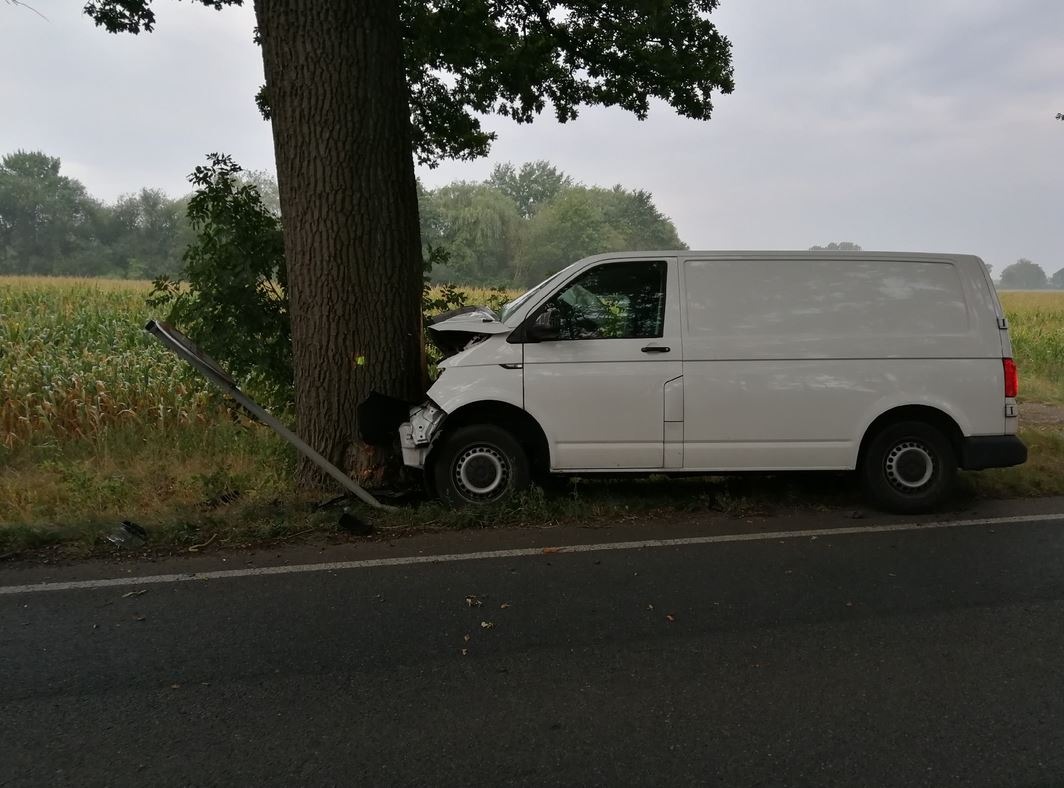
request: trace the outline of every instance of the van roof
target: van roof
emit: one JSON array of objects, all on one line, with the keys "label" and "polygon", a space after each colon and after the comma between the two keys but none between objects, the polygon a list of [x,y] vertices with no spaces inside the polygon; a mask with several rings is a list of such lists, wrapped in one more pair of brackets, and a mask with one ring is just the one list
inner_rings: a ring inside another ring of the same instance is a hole
[{"label": "van roof", "polygon": [[811,250],[767,250],[763,251],[751,250],[639,250],[598,254],[583,259],[587,261],[593,261],[601,259],[636,259],[670,257],[694,257],[714,259],[819,259],[837,257],[866,260],[913,261],[937,261],[967,259],[979,259],[976,255],[957,253],[939,253],[917,252]]}]

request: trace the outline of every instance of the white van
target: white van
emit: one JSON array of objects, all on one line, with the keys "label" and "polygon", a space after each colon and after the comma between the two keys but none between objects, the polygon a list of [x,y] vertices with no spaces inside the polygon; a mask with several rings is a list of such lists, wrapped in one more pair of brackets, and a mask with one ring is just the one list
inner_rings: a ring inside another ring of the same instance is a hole
[{"label": "white van", "polygon": [[433,338],[449,355],[424,404],[399,428],[405,464],[424,469],[439,496],[455,504],[494,502],[529,484],[539,474],[650,474],[857,470],[871,502],[891,511],[916,512],[936,506],[948,493],[957,471],[1023,464],[1028,453],[1017,432],[1017,378],[1006,321],[991,280],[981,259],[968,255],[828,252],[699,252],[685,251],[600,254],[574,263],[506,305],[499,316],[486,308],[469,308],[441,316],[429,328]]}]

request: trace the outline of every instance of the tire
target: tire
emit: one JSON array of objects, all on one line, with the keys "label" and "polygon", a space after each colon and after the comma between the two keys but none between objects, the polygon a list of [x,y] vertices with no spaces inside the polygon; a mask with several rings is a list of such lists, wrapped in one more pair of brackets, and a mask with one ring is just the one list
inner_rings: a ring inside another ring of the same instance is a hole
[{"label": "tire", "polygon": [[952,492],[957,470],[956,454],[948,437],[935,427],[925,422],[907,421],[887,425],[871,438],[861,462],[860,475],[865,495],[873,506],[893,513],[912,514],[931,511],[944,501]]},{"label": "tire", "polygon": [[493,425],[479,424],[462,427],[445,437],[433,460],[431,472],[435,488],[441,500],[453,506],[484,505],[501,501],[531,486],[531,474],[528,456],[519,442],[509,431]]}]

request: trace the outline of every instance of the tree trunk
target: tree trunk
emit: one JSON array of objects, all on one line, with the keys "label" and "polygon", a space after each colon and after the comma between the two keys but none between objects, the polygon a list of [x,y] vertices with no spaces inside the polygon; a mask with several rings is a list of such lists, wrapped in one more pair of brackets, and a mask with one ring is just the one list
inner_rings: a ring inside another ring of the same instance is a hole
[{"label": "tree trunk", "polygon": [[[422,262],[407,86],[405,79],[398,6],[396,0],[255,0],[273,129],[290,298],[297,420],[299,434],[333,463],[364,478],[382,464],[370,451],[359,451],[356,406],[372,391],[409,400],[422,396],[424,383],[421,305]],[[298,477],[304,485],[318,485],[322,478],[315,467],[303,460]]]}]

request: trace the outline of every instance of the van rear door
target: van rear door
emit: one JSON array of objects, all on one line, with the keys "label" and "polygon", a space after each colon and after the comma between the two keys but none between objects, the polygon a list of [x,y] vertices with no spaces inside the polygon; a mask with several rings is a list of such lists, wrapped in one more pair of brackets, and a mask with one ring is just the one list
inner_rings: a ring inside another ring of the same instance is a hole
[{"label": "van rear door", "polygon": [[1013,354],[1008,321],[988,269],[981,259],[973,257],[968,260],[976,272],[971,278],[974,288],[978,289],[980,296],[992,306],[1002,358],[1011,361],[1003,361],[1002,378],[1002,391],[1004,395],[1003,434],[1016,434],[1018,430],[1018,406],[1016,398],[1009,395],[1006,370],[1008,364],[1012,364],[1012,372],[1015,377],[1016,368],[1012,360]]},{"label": "van rear door", "polygon": [[999,334],[1002,358],[1012,358],[1011,340],[1008,331],[1008,321],[998,295],[989,271],[981,259],[977,258],[971,258],[978,262],[978,270],[981,275],[977,274],[975,280],[981,295],[988,295],[993,308]]}]

